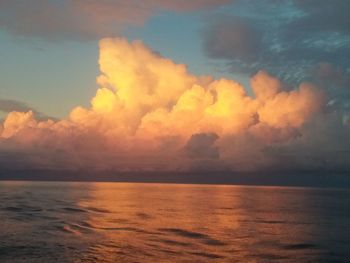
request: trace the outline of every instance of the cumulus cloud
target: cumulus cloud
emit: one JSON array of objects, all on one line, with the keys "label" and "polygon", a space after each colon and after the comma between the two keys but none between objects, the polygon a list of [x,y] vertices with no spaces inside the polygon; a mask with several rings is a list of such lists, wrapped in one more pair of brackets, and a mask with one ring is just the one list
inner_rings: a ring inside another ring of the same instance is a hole
[{"label": "cumulus cloud", "polygon": [[60,1],[34,0],[30,1],[16,0],[0,0],[0,27],[13,34],[28,37],[38,37],[52,40],[73,39],[98,39],[102,37],[119,35],[125,25],[141,25],[151,16],[158,11],[167,10],[177,12],[186,12],[209,8],[222,5],[231,1],[227,0],[198,0],[192,1],[176,0],[158,0],[136,1],[114,0],[64,0]]},{"label": "cumulus cloud", "polygon": [[[281,81],[264,71],[260,71],[250,79],[254,97],[247,95],[243,86],[234,80],[224,79],[215,80],[210,76],[196,76],[188,72],[185,65],[176,63],[159,55],[139,41],[130,42],[121,38],[108,38],[100,41],[100,56],[99,60],[101,75],[96,79],[99,86],[90,108],[77,107],[72,110],[68,119],[57,121],[51,120],[41,121],[37,119],[32,111],[22,112],[16,111],[10,112],[0,128],[0,151],[6,162],[0,165],[7,168],[24,166],[28,168],[122,170],[165,170],[220,169],[229,169],[233,171],[291,168],[291,162],[294,168],[303,167],[304,158],[300,158],[309,150],[313,163],[322,163],[324,158],[333,153],[340,155],[344,160],[350,146],[348,141],[349,123],[346,113],[336,113],[342,121],[332,122],[333,114],[327,103],[332,99],[326,97],[328,93],[316,85],[308,83],[303,83],[295,89],[287,90]],[[331,147],[317,152],[313,145],[321,145],[323,141],[336,140],[343,137],[342,148]],[[333,158],[326,161],[328,167],[338,167],[339,162]],[[336,129],[343,135],[329,133],[335,126],[331,123],[337,123]],[[313,134],[319,136],[319,141],[312,139]],[[317,123],[330,127],[320,129]]]}]

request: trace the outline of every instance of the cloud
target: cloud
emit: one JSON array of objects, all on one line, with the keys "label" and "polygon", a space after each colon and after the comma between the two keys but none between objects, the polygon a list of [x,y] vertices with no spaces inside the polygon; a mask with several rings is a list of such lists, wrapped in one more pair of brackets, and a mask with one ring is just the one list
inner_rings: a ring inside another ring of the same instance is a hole
[{"label": "cloud", "polygon": [[[41,121],[36,118],[34,112],[10,112],[0,128],[0,153],[7,161],[1,165],[9,169],[18,169],[21,165],[27,168],[78,169],[123,171],[138,170],[184,171],[192,169],[245,171],[247,170],[296,169],[304,167],[304,157],[310,146],[312,163],[321,163],[328,155],[337,154],[338,158],[327,159],[328,168],[349,169],[339,159],[346,159],[350,145],[347,138],[350,126],[347,112],[333,110],[328,104],[332,99],[332,94],[314,84],[304,83],[292,90],[288,90],[282,82],[265,71],[260,71],[250,79],[254,97],[247,95],[243,86],[234,80],[222,79],[216,80],[209,76],[196,76],[188,72],[186,65],[174,63],[171,59],[162,57],[139,41],[130,42],[121,38],[108,38],[100,41],[100,55],[99,62],[101,73],[97,80],[99,87],[89,109],[78,106],[72,110],[68,119],[56,121],[52,120]],[[329,141],[343,138],[342,148],[333,147]],[[323,141],[330,146],[317,152],[317,147],[322,148]],[[318,129],[322,123],[328,129]],[[333,126],[338,132],[331,133]],[[332,122],[335,115],[338,121]],[[315,142],[313,135],[320,140]],[[288,156],[294,156],[292,162]],[[26,162],[17,162],[25,158]],[[313,166],[317,170],[321,166]]]},{"label": "cloud", "polygon": [[329,63],[324,62],[320,63],[313,68],[310,73],[312,81],[323,88],[328,95],[329,100],[327,106],[329,112],[335,111],[349,113],[350,111],[350,77],[348,73],[339,67],[333,65]]},{"label": "cloud", "polygon": [[242,18],[227,16],[214,17],[205,29],[203,33],[204,37],[204,50],[209,57],[231,60],[241,59],[241,60],[250,62],[255,59],[259,52],[260,45],[261,47],[259,32],[255,30],[253,26],[248,23],[250,22]]},{"label": "cloud", "polygon": [[15,100],[12,100],[0,99],[0,112],[7,113],[14,111],[18,111],[23,112],[32,111],[36,116],[39,120],[43,120],[51,118],[52,119],[56,119],[51,117],[50,117],[40,112],[39,112],[32,107],[23,102]]},{"label": "cloud", "polygon": [[[330,5],[330,2],[326,0],[317,1],[317,5],[314,0],[296,0],[295,5],[307,13],[291,25],[294,27],[298,27],[302,33],[309,33],[312,31],[336,31],[340,32],[349,33],[350,31],[350,22],[347,11],[350,7],[350,3],[346,1],[340,0],[334,0]],[[324,23],[320,22],[324,21]]]},{"label": "cloud", "polygon": [[54,0],[50,1],[40,0],[27,1],[17,0],[2,0],[0,3],[0,27],[12,34],[27,37],[37,37],[52,40],[67,40],[65,39],[81,40],[98,39],[102,37],[120,35],[124,26],[129,25],[141,25],[156,12],[166,10],[177,12],[187,12],[219,6],[231,2],[228,0],[203,0],[187,1],[181,0],[177,1],[169,0],[128,1],[122,0],[64,0],[60,1]]},{"label": "cloud", "polygon": [[259,70],[264,69],[284,80],[293,84],[310,79],[310,69],[321,63],[329,63],[341,68],[348,73],[350,69],[350,23],[347,12],[350,7],[350,2],[338,0],[331,3],[327,1],[292,0],[280,1],[266,0],[268,1],[236,1],[234,10],[213,17],[206,25],[202,35],[204,52],[211,58],[224,60],[232,72],[238,71],[253,74]]},{"label": "cloud", "polygon": [[315,118],[302,129],[302,136],[300,136],[296,139],[282,144],[269,146],[266,150],[275,160],[277,162],[283,164],[285,169],[291,169],[297,167],[301,170],[311,171],[316,170],[328,172],[331,171],[337,171],[342,172],[350,170],[350,166],[348,161],[350,156],[350,147],[349,124],[348,119],[344,121],[344,114],[337,112],[333,112],[320,115]]},{"label": "cloud", "polygon": [[186,144],[184,148],[188,156],[188,157],[192,158],[207,159],[218,159],[219,157],[219,152],[218,148],[214,145],[215,141],[219,138],[215,133],[202,133],[198,134],[193,134]]}]

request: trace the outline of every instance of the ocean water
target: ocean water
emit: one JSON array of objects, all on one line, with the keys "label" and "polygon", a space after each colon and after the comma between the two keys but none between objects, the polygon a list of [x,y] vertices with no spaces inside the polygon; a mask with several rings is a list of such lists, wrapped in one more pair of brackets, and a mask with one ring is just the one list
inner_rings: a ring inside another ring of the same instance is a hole
[{"label": "ocean water", "polygon": [[0,262],[173,262],[350,262],[350,190],[276,187],[256,187],[234,186],[112,183],[6,182],[0,182]]}]

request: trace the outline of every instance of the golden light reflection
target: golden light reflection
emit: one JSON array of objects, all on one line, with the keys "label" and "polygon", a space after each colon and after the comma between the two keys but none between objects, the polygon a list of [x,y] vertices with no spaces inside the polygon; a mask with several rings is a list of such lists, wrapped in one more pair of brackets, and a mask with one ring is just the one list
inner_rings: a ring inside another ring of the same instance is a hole
[{"label": "golden light reflection", "polygon": [[[306,201],[304,196],[295,197],[295,189],[262,187],[197,185],[137,184],[121,183],[96,183],[90,188],[89,197],[80,201],[77,206],[84,211],[89,211],[84,214],[83,221],[77,224],[84,237],[93,237],[86,252],[86,258],[93,257],[97,260],[103,260],[107,262],[122,261],[138,261],[154,259],[167,261],[176,260],[205,261],[211,258],[225,260],[246,260],[251,262],[268,256],[293,257],[294,251],[285,249],[288,245],[300,242],[308,243],[313,236],[315,229],[308,227],[306,223],[313,219],[304,214],[297,213],[296,206]],[[292,217],[287,211],[294,211]],[[291,199],[292,194],[295,198]]]}]

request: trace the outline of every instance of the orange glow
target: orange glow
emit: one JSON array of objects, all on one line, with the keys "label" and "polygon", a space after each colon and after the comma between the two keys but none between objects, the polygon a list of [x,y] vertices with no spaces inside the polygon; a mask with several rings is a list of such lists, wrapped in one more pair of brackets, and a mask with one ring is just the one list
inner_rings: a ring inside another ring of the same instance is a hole
[{"label": "orange glow", "polygon": [[[181,150],[192,135],[198,133],[216,133],[219,137],[218,145],[220,146],[226,137],[248,134],[266,142],[272,142],[275,136],[280,141],[288,141],[292,135],[291,129],[298,129],[323,107],[323,94],[310,84],[301,84],[299,89],[285,91],[281,82],[264,71],[259,72],[250,80],[256,98],[249,97],[239,83],[228,79],[214,80],[209,76],[195,76],[189,73],[184,64],[175,64],[172,60],[164,58],[151,50],[139,41],[130,43],[123,38],[100,40],[100,56],[99,60],[101,75],[96,79],[100,87],[92,100],[90,109],[78,107],[72,110],[68,120],[39,122],[35,120],[32,112],[23,113],[17,112],[10,113],[0,129],[0,138],[24,141],[29,145],[39,143],[51,147],[55,147],[68,152],[73,151],[75,156],[79,156],[80,149],[87,147],[91,152],[100,149],[103,153],[93,153],[91,159],[102,164],[108,159],[121,158],[120,155],[138,160],[138,156],[148,156],[144,162],[140,158],[140,163],[153,163],[162,156],[162,163],[167,163],[163,155],[173,159],[176,154],[179,158],[176,167],[186,166]],[[226,156],[232,150],[222,152],[221,156]],[[103,166],[108,167],[112,160]],[[132,169],[132,164],[126,169]]]}]

